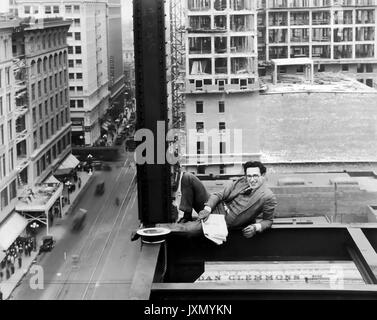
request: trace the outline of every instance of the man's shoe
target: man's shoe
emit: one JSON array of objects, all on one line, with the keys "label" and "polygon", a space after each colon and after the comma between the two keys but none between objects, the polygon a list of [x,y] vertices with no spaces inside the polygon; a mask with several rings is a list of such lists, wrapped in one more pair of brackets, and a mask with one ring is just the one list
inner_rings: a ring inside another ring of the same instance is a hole
[{"label": "man's shoe", "polygon": [[131,234],[131,241],[135,241],[139,239],[140,237],[140,235],[136,232],[138,231],[133,231]]}]

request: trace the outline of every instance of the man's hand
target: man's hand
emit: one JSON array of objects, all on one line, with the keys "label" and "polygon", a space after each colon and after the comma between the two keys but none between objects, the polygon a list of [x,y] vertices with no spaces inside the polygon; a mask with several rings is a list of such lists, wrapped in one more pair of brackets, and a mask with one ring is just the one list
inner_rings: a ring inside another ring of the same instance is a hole
[{"label": "man's hand", "polygon": [[198,219],[201,220],[206,221],[208,218],[211,212],[210,212],[205,209],[203,210],[201,210],[198,215]]},{"label": "man's hand", "polygon": [[252,224],[246,227],[242,230],[243,234],[246,238],[250,238],[254,236],[255,235],[257,231],[256,232],[256,227]]}]

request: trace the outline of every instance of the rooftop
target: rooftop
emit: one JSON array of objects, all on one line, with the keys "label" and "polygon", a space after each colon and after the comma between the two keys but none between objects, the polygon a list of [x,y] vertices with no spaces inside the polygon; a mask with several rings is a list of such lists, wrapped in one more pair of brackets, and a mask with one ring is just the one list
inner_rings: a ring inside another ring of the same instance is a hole
[{"label": "rooftop", "polygon": [[357,80],[340,73],[324,72],[314,74],[314,83],[312,84],[305,82],[304,76],[287,74],[278,74],[278,83],[274,85],[269,77],[263,77],[262,80],[268,87],[264,94],[289,93],[299,93],[306,92],[321,93],[319,92],[328,93],[336,92],[353,93],[377,93],[377,90],[357,81]]}]

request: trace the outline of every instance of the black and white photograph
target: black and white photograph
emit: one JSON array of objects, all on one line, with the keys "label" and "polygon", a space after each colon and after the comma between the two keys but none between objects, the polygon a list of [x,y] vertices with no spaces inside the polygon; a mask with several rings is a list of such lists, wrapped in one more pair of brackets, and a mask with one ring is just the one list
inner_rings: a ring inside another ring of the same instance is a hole
[{"label": "black and white photograph", "polygon": [[376,300],[377,294],[377,0],[0,0],[0,296],[1,304],[11,301],[60,300],[121,301],[138,304],[137,317],[187,318],[192,317],[224,318],[250,309],[250,302],[238,305],[231,302],[263,300]]}]

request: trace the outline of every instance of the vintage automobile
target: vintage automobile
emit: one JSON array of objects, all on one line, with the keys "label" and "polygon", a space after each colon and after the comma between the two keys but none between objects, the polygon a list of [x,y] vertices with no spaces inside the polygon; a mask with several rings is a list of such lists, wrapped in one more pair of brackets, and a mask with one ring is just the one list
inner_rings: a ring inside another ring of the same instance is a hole
[{"label": "vintage automobile", "polygon": [[86,220],[87,210],[83,209],[80,208],[79,212],[78,212],[73,220],[72,225],[72,231],[77,231],[82,229],[85,221]]},{"label": "vintage automobile", "polygon": [[95,195],[102,195],[104,193],[105,187],[105,183],[106,182],[102,181],[98,183],[95,190]]},{"label": "vintage automobile", "polygon": [[40,246],[39,253],[40,255],[43,252],[48,252],[52,250],[55,244],[55,241],[54,241],[52,236],[44,236],[42,239],[42,245]]}]

